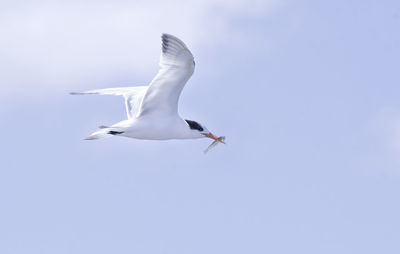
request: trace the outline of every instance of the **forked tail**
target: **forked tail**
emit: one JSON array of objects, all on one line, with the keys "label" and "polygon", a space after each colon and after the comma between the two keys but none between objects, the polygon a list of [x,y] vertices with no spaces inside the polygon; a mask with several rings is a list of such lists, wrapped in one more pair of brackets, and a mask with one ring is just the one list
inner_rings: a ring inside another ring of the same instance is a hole
[{"label": "forked tail", "polygon": [[114,128],[110,128],[105,126],[99,126],[100,129],[93,133],[89,136],[84,139],[87,140],[93,140],[105,138],[111,137],[117,135],[123,134],[125,132],[121,131],[120,131]]}]

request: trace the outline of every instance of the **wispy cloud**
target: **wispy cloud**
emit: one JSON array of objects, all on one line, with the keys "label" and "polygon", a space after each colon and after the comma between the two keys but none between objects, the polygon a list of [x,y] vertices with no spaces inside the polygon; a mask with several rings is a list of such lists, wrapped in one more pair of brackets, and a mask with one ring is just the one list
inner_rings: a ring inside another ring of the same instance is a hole
[{"label": "wispy cloud", "polygon": [[[370,127],[373,139],[375,140],[374,145],[373,152],[374,150],[373,156],[377,158],[368,158],[372,161],[375,159],[379,158],[379,165],[376,166],[389,172],[398,172],[398,167],[400,164],[399,153],[400,155],[400,112],[398,109],[391,107],[384,107],[376,113],[371,122]],[[391,169],[395,168],[395,170]]]},{"label": "wispy cloud", "polygon": [[111,1],[84,1],[57,1],[53,2],[43,1],[22,4],[16,3],[5,4],[0,12],[0,65],[2,74],[0,80],[4,94],[24,91],[31,92],[44,89],[49,90],[67,86],[71,89],[76,89],[84,83],[115,74],[138,76],[152,75],[157,69],[159,44],[158,35],[165,31],[182,37],[195,50],[200,45],[220,45],[230,40],[234,26],[230,23],[233,18],[242,16],[259,17],[267,14],[276,4],[277,0],[260,1],[256,0],[246,1],[242,0],[228,1],[197,1],[196,3],[174,0],[172,1]]},{"label": "wispy cloud", "polygon": [[387,145],[396,150],[400,152],[400,111],[393,108],[388,108],[388,107],[380,110],[376,115],[372,123],[372,127],[377,136],[378,136],[385,141]]}]

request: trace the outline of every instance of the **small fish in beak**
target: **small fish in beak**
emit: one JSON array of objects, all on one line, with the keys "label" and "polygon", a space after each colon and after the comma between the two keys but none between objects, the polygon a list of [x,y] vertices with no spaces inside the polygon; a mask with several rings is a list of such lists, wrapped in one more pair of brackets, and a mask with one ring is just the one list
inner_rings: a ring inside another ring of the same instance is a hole
[{"label": "small fish in beak", "polygon": [[217,138],[214,134],[210,133],[206,133],[208,134],[203,134],[203,135],[216,141],[216,142],[220,142],[225,144],[224,142],[225,138],[224,136],[218,137]]},{"label": "small fish in beak", "polygon": [[[217,137],[213,135],[214,136],[209,138],[211,138],[215,140],[215,141],[210,144],[204,152],[205,153],[206,153],[213,148],[219,143],[227,144],[225,142],[225,136],[221,136],[217,138]],[[213,138],[214,137],[216,138]]]}]

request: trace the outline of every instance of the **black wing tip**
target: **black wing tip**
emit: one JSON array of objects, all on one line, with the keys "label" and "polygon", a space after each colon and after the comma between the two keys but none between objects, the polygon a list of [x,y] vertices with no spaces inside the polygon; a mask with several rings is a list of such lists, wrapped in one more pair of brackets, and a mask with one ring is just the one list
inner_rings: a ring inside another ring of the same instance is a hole
[{"label": "black wing tip", "polygon": [[163,41],[165,39],[172,38],[176,38],[176,37],[170,34],[166,33],[162,33],[161,38],[162,36]]},{"label": "black wing tip", "polygon": [[110,132],[109,130],[107,134],[115,135],[119,135],[125,133],[122,131],[115,131],[111,130]]},{"label": "black wing tip", "polygon": [[162,33],[162,37],[161,35],[162,41],[162,54],[166,54],[177,55],[179,52],[186,51],[190,52],[185,43],[181,40],[175,36],[166,33]]},{"label": "black wing tip", "polygon": [[162,37],[162,52],[165,53],[168,51],[168,40],[169,42],[168,37],[169,35],[168,34],[164,34],[163,32]]},{"label": "black wing tip", "polygon": [[179,45],[184,48],[187,48],[184,42],[177,37],[173,35],[166,33],[162,33],[161,38],[162,38],[163,50],[164,48],[164,44],[166,48],[167,47],[168,47],[169,42],[172,41],[178,44]]}]

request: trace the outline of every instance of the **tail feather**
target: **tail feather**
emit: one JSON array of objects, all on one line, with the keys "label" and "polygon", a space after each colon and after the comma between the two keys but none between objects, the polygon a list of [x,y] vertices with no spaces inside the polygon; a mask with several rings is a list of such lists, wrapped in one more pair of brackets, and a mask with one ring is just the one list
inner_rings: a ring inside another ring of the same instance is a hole
[{"label": "tail feather", "polygon": [[107,138],[112,136],[119,135],[124,133],[124,131],[117,127],[112,127],[100,126],[100,129],[93,133],[84,140],[94,140],[103,138]]},{"label": "tail feather", "polygon": [[104,129],[101,129],[93,133],[89,136],[84,139],[87,140],[95,140],[103,138],[111,137],[113,135],[109,134],[109,130],[106,128],[102,128]]}]

